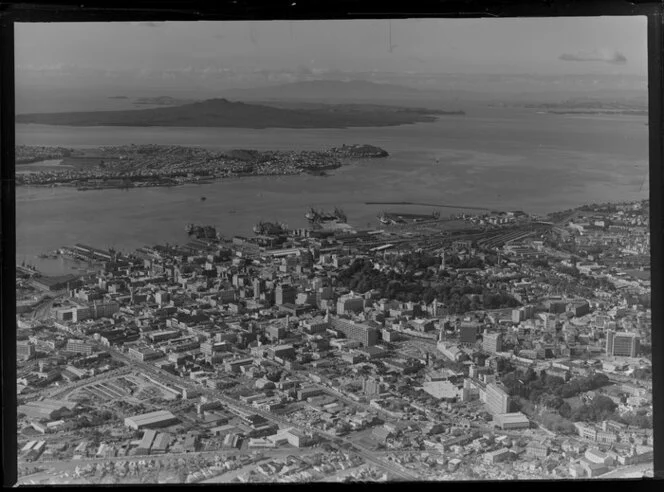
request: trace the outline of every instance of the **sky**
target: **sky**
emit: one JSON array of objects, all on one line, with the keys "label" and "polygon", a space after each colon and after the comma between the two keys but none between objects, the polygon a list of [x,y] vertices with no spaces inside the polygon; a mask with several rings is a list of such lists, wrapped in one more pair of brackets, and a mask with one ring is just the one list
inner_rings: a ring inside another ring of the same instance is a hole
[{"label": "sky", "polygon": [[589,18],[436,19],[238,22],[96,23],[51,23],[17,24],[16,29],[16,64],[18,77],[27,73],[57,74],[96,69],[111,77],[115,72],[137,74],[178,72],[213,73],[248,70],[297,70],[318,73],[329,71],[366,71],[452,73],[620,74],[646,75],[646,17],[593,17]]}]

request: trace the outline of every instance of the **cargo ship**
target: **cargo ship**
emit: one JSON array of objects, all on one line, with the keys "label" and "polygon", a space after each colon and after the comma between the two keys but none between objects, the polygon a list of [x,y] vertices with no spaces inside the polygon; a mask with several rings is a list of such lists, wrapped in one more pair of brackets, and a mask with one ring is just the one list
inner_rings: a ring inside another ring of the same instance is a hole
[{"label": "cargo ship", "polygon": [[334,222],[346,223],[347,218],[344,212],[340,208],[336,207],[332,213],[319,210],[315,210],[314,208],[310,208],[305,214],[305,218],[311,223]]},{"label": "cargo ship", "polygon": [[384,225],[394,225],[406,222],[402,219],[401,219],[396,216],[382,212],[380,213],[379,213],[377,217],[380,223]]},{"label": "cargo ship", "polygon": [[253,232],[257,235],[268,235],[272,236],[284,234],[288,232],[287,226],[284,224],[274,222],[269,222],[259,221],[253,228]]},{"label": "cargo ship", "polygon": [[382,212],[378,214],[377,218],[381,224],[388,225],[403,224],[409,222],[416,223],[431,220],[438,220],[440,217],[440,212],[434,210],[430,215],[424,214],[402,213],[390,213]]},{"label": "cargo ship", "polygon": [[57,259],[58,257],[57,252],[51,252],[49,253],[43,253],[36,256],[41,259]]},{"label": "cargo ship", "polygon": [[192,224],[188,224],[185,226],[185,230],[189,236],[194,236],[198,239],[218,239],[219,236],[214,226],[204,226]]}]

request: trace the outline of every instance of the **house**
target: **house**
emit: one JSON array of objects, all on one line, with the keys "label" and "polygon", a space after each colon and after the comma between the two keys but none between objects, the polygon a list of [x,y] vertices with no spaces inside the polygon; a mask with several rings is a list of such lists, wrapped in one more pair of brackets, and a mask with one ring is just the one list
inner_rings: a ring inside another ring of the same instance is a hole
[{"label": "house", "polygon": [[510,457],[511,451],[507,448],[503,447],[494,451],[488,452],[483,455],[483,459],[485,463],[492,464],[498,463],[506,460]]},{"label": "house", "polygon": [[592,478],[598,476],[605,474],[609,471],[608,467],[604,464],[596,463],[591,462],[583,458],[580,463],[582,468],[584,469],[588,477]]},{"label": "house", "polygon": [[549,447],[542,443],[534,440],[527,443],[525,451],[527,455],[530,456],[540,458],[544,458],[548,455],[549,451]]},{"label": "house", "polygon": [[584,456],[587,460],[593,463],[602,464],[608,466],[613,465],[614,461],[612,457],[606,453],[601,452],[598,448],[591,448],[585,451]]},{"label": "house", "polygon": [[586,472],[584,468],[578,463],[572,463],[574,464],[570,464],[569,472],[572,477],[575,478],[581,478],[585,476]]}]

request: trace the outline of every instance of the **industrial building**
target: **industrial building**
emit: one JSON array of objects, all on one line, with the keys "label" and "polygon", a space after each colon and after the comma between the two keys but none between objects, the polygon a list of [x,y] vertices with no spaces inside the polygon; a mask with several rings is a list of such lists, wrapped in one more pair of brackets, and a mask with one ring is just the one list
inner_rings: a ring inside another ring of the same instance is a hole
[{"label": "industrial building", "polygon": [[504,430],[530,428],[530,422],[524,414],[520,412],[514,412],[512,413],[499,413],[494,415],[493,420],[494,425]]},{"label": "industrial building", "polygon": [[100,302],[102,303],[93,302],[87,305],[81,306],[75,306],[59,309],[56,310],[56,318],[61,321],[68,321],[77,322],[92,319],[107,318],[118,312],[120,307],[119,303],[113,301],[109,302]]},{"label": "industrial building", "polygon": [[169,411],[162,410],[125,418],[125,426],[132,428],[136,430],[142,429],[164,427],[178,423],[179,419]]},{"label": "industrial building", "polygon": [[148,429],[144,433],[142,438],[136,450],[136,454],[140,454],[142,455],[149,454],[152,445],[157,434],[156,430]]},{"label": "industrial building", "polygon": [[31,280],[31,285],[43,291],[58,292],[67,289],[71,289],[79,287],[83,285],[83,282],[76,276],[68,273],[67,275],[51,277],[47,276],[36,277]]},{"label": "industrial building", "polygon": [[93,349],[92,345],[81,340],[73,339],[69,339],[66,346],[66,351],[68,352],[84,354],[89,355],[92,353]]},{"label": "industrial building", "polygon": [[18,414],[23,414],[30,418],[37,419],[46,419],[51,420],[60,418],[71,414],[78,404],[75,402],[63,401],[59,400],[45,399],[46,400],[32,402],[18,406],[17,411]]},{"label": "industrial building", "polygon": [[378,329],[367,324],[357,323],[349,319],[337,318],[331,318],[331,327],[344,333],[348,338],[359,341],[364,347],[375,345],[378,341]]}]

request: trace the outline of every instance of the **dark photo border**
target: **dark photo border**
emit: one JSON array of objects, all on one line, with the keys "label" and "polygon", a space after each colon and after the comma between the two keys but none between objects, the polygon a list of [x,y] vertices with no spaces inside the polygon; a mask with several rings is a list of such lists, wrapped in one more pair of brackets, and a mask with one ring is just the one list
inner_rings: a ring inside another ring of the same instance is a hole
[{"label": "dark photo border", "polygon": [[[664,237],[664,90],[664,5],[661,1],[633,0],[590,0],[586,1],[540,0],[437,0],[413,0],[398,3],[355,0],[219,0],[206,2],[201,0],[125,1],[82,1],[60,0],[53,4],[30,2],[0,4],[0,252],[0,305],[2,336],[2,359],[1,364],[2,390],[2,472],[4,486],[13,486],[17,480],[17,454],[15,274],[16,264],[15,226],[14,41],[14,22],[63,22],[241,20],[325,20],[329,19],[534,17],[647,15],[649,111],[649,147],[651,262],[653,401],[655,479],[619,481],[627,487],[653,485],[664,477],[664,271],[663,259]],[[539,487],[540,481],[514,483],[517,489],[522,485]],[[597,479],[587,481],[600,487],[605,483]],[[566,480],[555,484],[564,486],[575,485]]]}]

